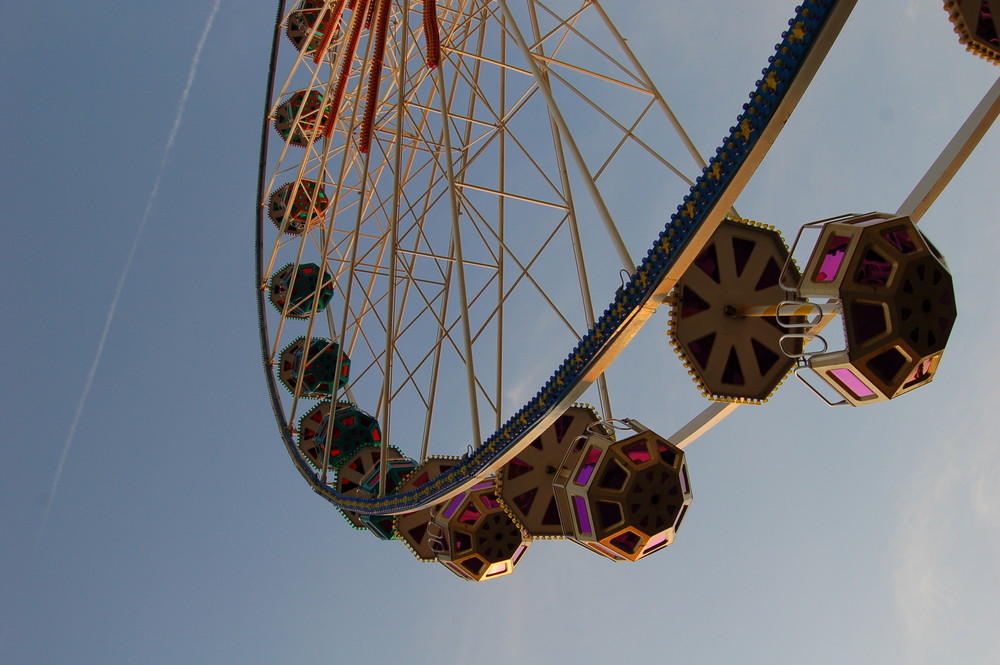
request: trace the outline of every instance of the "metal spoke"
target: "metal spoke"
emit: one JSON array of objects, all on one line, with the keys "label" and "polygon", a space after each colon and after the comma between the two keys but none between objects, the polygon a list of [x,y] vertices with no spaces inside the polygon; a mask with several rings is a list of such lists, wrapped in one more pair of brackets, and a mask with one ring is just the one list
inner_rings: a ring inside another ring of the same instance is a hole
[{"label": "metal spoke", "polygon": [[[662,178],[687,188],[700,168],[698,157],[688,173],[655,146],[676,129],[684,146],[690,144],[666,103],[597,2],[558,3],[535,0],[439,0],[440,55],[436,68],[427,67],[422,5],[394,0],[369,29],[360,18],[365,6],[383,8],[382,0],[369,0],[344,9],[339,31],[325,23],[322,54],[304,47],[317,36],[319,21],[306,32],[301,51],[289,49],[288,71],[276,77],[268,124],[281,113],[291,130],[267,152],[268,168],[262,179],[262,216],[269,214],[266,196],[288,182],[291,191],[310,193],[288,201],[277,229],[265,223],[261,289],[283,265],[318,264],[323,288],[299,294],[298,270],[292,270],[282,311],[266,311],[269,359],[273,364],[294,339],[324,339],[341,349],[335,363],[339,378],[342,358],[350,359],[349,376],[325,396],[334,411],[342,400],[375,415],[382,431],[379,487],[384,487],[388,446],[410,444],[413,459],[427,459],[444,431],[453,448],[476,447],[515,412],[524,373],[537,371],[532,354],[559,355],[563,346],[578,343],[597,320],[590,273],[615,260],[632,273],[639,247],[628,248],[616,222],[619,205],[601,191],[637,155]],[[601,129],[604,146],[584,155],[566,103],[586,110]],[[311,407],[300,370],[280,408],[287,426]],[[596,375],[596,404],[611,418],[612,401],[604,376]],[[372,61],[375,25],[387,28],[383,60]],[[601,102],[609,89],[627,100],[619,109]],[[295,96],[314,94],[317,103],[282,106]],[[458,383],[466,387],[458,415],[453,394]],[[307,342],[301,363],[312,362],[318,352]],[[321,483],[330,483],[327,464],[318,464]],[[305,225],[300,233],[288,233],[292,221]]]}]

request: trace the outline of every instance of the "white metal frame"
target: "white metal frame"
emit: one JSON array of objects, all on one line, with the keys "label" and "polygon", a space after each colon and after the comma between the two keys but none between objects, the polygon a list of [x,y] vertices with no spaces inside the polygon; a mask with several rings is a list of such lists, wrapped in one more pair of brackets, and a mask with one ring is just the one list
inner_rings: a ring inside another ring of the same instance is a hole
[{"label": "white metal frame", "polygon": [[[588,269],[609,244],[626,270],[635,269],[614,213],[604,200],[600,180],[614,172],[623,149],[638,146],[683,192],[704,164],[669,107],[599,3],[588,1],[561,15],[553,5],[568,6],[569,2],[526,0],[515,8],[510,1],[457,0],[439,5],[443,48],[442,65],[432,71],[423,66],[422,34],[411,2],[395,3],[371,151],[361,154],[354,143],[370,61],[356,58],[331,138],[316,130],[305,150],[279,142],[268,157],[271,165],[265,188],[270,193],[287,181],[318,180],[330,201],[322,223],[298,236],[273,232],[262,272],[267,276],[288,262],[315,262],[333,273],[336,304],[303,324],[277,312],[269,313],[271,363],[293,338],[323,336],[339,343],[352,360],[350,384],[330,399],[346,399],[379,416],[385,445],[403,441],[395,415],[404,396],[426,414],[412,457],[426,458],[442,406],[441,383],[461,365],[467,400],[460,409],[468,414],[467,445],[479,445],[484,427],[496,428],[519,404],[502,400],[517,365],[508,344],[510,313],[525,296],[539,304],[532,314],[563,330],[561,350],[593,325],[595,316]],[[319,63],[285,45],[295,56],[274,95],[271,113],[296,90],[317,90],[330,101],[349,48],[342,38]],[[603,154],[583,153],[560,106],[567,100],[590,107],[603,122],[603,131],[617,135]],[[684,169],[663,158],[637,126],[657,120],[659,131],[676,132],[693,165]],[[546,230],[529,243],[512,228],[512,209],[548,220]],[[549,294],[553,269],[576,275],[579,296],[573,304]],[[589,96],[587,84],[643,101],[618,111]],[[290,427],[313,402],[302,403],[300,380],[284,407]],[[415,329],[437,331],[418,352],[402,340]],[[600,218],[606,239],[596,243],[592,225],[581,231],[580,212]],[[612,418],[610,397],[603,377],[595,377],[603,416]],[[518,190],[511,168],[530,169],[536,186]],[[474,175],[482,163],[490,167],[492,182]],[[525,123],[529,113],[546,119],[542,126]],[[429,226],[439,221],[449,225],[447,235]]]}]

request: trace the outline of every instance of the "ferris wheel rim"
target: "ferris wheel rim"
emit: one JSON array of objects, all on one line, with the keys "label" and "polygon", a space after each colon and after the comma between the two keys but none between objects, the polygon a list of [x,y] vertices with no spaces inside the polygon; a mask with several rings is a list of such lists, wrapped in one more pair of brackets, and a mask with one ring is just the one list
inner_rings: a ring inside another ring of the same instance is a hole
[{"label": "ferris wheel rim", "polygon": [[[279,394],[279,388],[269,362],[265,294],[259,287],[263,283],[262,260],[265,159],[270,128],[266,114],[263,128],[257,211],[257,268],[258,306],[262,351],[269,394],[284,443],[296,467],[317,493],[338,507],[374,515],[404,512],[444,500],[477,481],[530,441],[530,434],[538,431],[572,404],[581,391],[591,384],[584,382],[610,353],[612,358],[625,345],[620,338],[627,323],[635,323],[650,308],[654,309],[666,294],[660,286],[682,251],[694,242],[693,238],[706,224],[709,214],[725,214],[706,204],[707,199],[721,200],[733,178],[738,175],[761,136],[773,125],[774,112],[798,80],[807,56],[830,25],[836,34],[854,4],[854,0],[815,0],[805,3],[791,23],[808,23],[812,28],[790,42],[787,31],[777,49],[787,64],[793,61],[792,73],[778,86],[780,96],[764,89],[770,82],[766,73],[750,98],[765,96],[778,99],[763,122],[744,111],[723,147],[719,149],[654,244],[608,308],[537,394],[454,468],[432,483],[410,492],[370,498],[346,496],[321,481],[296,446]],[[718,165],[724,170],[733,166],[720,157],[741,133],[745,133],[746,150],[734,169],[723,174],[729,177],[724,186],[710,190],[706,173]],[[279,1],[267,95],[270,105],[281,19],[287,2]],[[768,70],[775,71],[773,58]],[[796,94],[801,95],[807,82]]]}]

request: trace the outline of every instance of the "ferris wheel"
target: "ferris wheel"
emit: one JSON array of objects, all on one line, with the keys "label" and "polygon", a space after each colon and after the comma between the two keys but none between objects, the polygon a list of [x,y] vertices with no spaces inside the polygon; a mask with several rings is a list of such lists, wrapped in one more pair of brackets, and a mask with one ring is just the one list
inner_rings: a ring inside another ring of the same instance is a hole
[{"label": "ferris wheel", "polygon": [[[740,220],[732,204],[776,136],[855,2],[815,0],[799,7],[725,143],[706,162],[608,14],[597,0],[302,0],[279,3],[262,140],[257,232],[257,278],[262,358],[281,437],[295,465],[316,492],[338,507],[351,524],[385,539],[403,539],[419,559],[440,560],[464,578],[483,579],[510,572],[534,537],[570,537],[610,559],[636,559],[669,544],[692,497],[681,447],[618,412],[604,371],[661,304],[675,309],[673,339],[686,363],[704,366],[702,383],[749,386],[745,392],[706,388],[722,405],[692,420],[690,431],[699,431],[739,404],[762,400],[806,354],[804,342],[833,307],[791,311],[787,250],[765,230]],[[770,330],[783,319],[788,329],[722,352],[721,332],[692,315],[733,291],[711,272],[731,269],[765,301],[741,303],[750,326]],[[656,497],[633,516],[654,525],[647,533],[618,526],[631,519],[611,495],[626,490]],[[900,380],[929,376],[937,362],[914,356]],[[901,231],[902,252],[933,253],[917,231]],[[657,211],[681,202],[665,227]]]}]

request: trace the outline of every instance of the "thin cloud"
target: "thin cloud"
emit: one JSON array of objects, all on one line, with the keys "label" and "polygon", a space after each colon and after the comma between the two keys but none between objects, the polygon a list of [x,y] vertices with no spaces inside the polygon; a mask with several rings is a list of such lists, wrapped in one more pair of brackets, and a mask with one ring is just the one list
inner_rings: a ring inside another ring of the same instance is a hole
[{"label": "thin cloud", "polygon": [[191,64],[186,83],[177,106],[177,112],[166,142],[159,167],[144,211],[114,294],[93,361],[88,373],[56,470],[37,534],[35,543],[36,549],[44,532],[65,466],[69,454],[99,365],[102,358],[110,328],[114,318],[123,288],[128,275],[143,233],[153,208],[169,156],[174,145],[186,108],[197,72],[203,50],[221,4],[221,0],[215,0],[197,45]]},{"label": "thin cloud", "polygon": [[[928,440],[936,441],[935,454],[928,455],[904,492],[902,518],[894,536],[894,595],[906,632],[913,662],[939,662],[955,634],[966,633],[972,638],[1000,643],[995,634],[970,629],[977,624],[994,625],[1000,618],[994,599],[1000,587],[1000,508],[1000,489],[995,480],[1000,468],[1000,453],[995,444],[1000,426],[989,404],[961,404],[944,421],[961,425],[929,433]],[[989,395],[999,363],[990,360],[965,373],[969,384],[981,386],[980,394]],[[988,359],[987,352],[973,356]]]},{"label": "thin cloud", "polygon": [[922,640],[955,602],[949,590],[954,588],[945,569],[941,565],[942,559],[946,558],[947,519],[943,512],[948,512],[944,505],[956,492],[961,482],[961,473],[952,461],[941,467],[938,460],[928,459],[911,484],[902,523],[897,531],[898,567],[893,580],[896,599],[902,613],[907,632],[911,640]]}]

